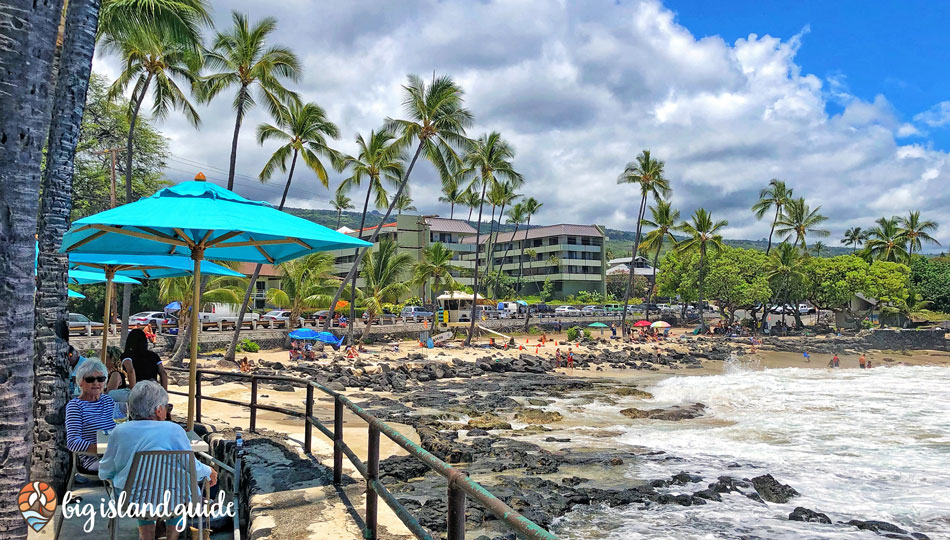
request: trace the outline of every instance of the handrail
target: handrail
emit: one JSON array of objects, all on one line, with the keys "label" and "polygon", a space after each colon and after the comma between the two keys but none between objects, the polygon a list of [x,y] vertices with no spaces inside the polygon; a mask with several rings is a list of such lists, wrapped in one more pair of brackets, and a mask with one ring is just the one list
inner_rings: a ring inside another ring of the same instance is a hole
[{"label": "handrail", "polygon": [[[259,375],[217,370],[198,369],[196,383],[196,421],[200,423],[202,399],[250,408],[250,431],[255,431],[257,410],[267,410],[305,419],[304,452],[311,453],[312,427],[316,426],[321,433],[333,442],[334,466],[333,464],[334,485],[342,485],[342,457],[346,456],[366,482],[366,509],[364,539],[373,540],[377,539],[377,498],[381,498],[418,539],[433,540],[412,515],[399,502],[378,479],[379,451],[379,434],[384,435],[448,481],[447,540],[465,540],[465,500],[467,495],[479,502],[515,533],[530,540],[558,540],[550,532],[521,515],[459,469],[452,467],[384,422],[376,418],[345,396],[318,383],[301,378],[276,375]],[[257,403],[258,382],[263,380],[303,385],[307,392],[305,413],[285,408]],[[201,395],[201,375],[211,375],[251,381],[251,398],[249,404],[229,399]],[[343,440],[343,410],[344,406],[368,423],[368,454],[365,465]],[[334,418],[332,430],[313,415],[314,388],[334,398]],[[172,371],[187,372],[187,369],[168,367]],[[170,394],[188,396],[185,392],[169,391]]]}]

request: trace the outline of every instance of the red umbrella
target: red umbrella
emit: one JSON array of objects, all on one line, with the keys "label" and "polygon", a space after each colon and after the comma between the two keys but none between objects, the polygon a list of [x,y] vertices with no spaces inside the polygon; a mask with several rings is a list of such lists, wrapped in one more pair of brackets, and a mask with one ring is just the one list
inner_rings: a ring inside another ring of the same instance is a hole
[{"label": "red umbrella", "polygon": [[645,320],[640,320],[633,324],[633,327],[648,327],[652,324],[649,321]]}]

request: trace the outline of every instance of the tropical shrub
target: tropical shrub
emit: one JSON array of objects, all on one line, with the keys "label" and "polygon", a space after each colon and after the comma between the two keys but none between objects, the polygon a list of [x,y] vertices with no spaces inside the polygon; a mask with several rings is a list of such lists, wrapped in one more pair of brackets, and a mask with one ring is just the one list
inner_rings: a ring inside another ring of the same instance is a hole
[{"label": "tropical shrub", "polygon": [[236,350],[240,352],[246,352],[255,353],[260,350],[260,346],[256,342],[252,341],[247,338],[245,338],[237,345]]},{"label": "tropical shrub", "polygon": [[569,341],[577,341],[581,334],[581,328],[575,326],[568,329],[566,334]]}]

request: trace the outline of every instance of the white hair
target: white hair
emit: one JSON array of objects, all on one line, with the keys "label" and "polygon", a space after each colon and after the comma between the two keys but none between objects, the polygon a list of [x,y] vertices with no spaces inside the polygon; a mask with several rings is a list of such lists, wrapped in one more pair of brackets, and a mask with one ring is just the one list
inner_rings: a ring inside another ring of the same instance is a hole
[{"label": "white hair", "polygon": [[92,359],[87,359],[80,364],[76,369],[75,376],[75,381],[77,385],[87,376],[98,374],[104,376],[108,376],[108,370],[102,362]]},{"label": "white hair", "polygon": [[148,420],[156,418],[155,410],[168,404],[168,394],[157,382],[147,380],[145,381],[137,382],[131,391],[128,397],[128,405],[130,418],[133,420]]}]

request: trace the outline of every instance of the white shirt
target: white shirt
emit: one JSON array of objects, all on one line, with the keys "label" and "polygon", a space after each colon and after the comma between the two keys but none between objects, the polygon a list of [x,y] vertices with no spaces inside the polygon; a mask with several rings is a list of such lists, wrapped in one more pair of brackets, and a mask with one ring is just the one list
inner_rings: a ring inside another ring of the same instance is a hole
[{"label": "white shirt", "polygon": [[[191,445],[186,433],[182,427],[170,421],[144,420],[134,420],[116,426],[110,435],[107,450],[99,465],[99,477],[104,480],[111,480],[118,492],[124,488],[134,456],[137,452],[144,451],[173,450],[191,450]],[[196,470],[199,480],[210,476],[211,471],[210,467],[196,460]]]}]

